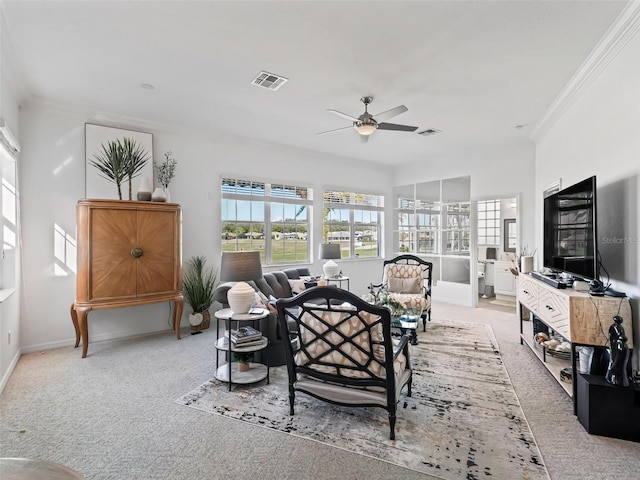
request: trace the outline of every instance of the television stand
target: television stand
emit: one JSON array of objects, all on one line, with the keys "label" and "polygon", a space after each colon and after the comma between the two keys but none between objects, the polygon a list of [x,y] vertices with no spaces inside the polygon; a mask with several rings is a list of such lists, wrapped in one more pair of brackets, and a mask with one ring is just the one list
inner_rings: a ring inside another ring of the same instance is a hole
[{"label": "television stand", "polygon": [[[577,372],[576,346],[608,346],[608,330],[613,322],[612,317],[619,314],[623,319],[623,327],[628,338],[627,345],[633,349],[633,334],[631,308],[628,298],[603,297],[595,297],[586,292],[580,292],[573,289],[558,289],[527,274],[522,274],[518,277],[518,296],[517,311],[520,324],[520,344],[526,344],[558,382],[573,399],[575,415],[577,411],[577,373],[572,373],[572,381],[562,381],[560,373],[563,368],[571,367],[572,372]],[[522,315],[522,307],[526,307],[550,333],[559,336],[571,343],[571,353],[562,355],[538,344],[534,338],[533,324],[538,322],[524,321]]]}]

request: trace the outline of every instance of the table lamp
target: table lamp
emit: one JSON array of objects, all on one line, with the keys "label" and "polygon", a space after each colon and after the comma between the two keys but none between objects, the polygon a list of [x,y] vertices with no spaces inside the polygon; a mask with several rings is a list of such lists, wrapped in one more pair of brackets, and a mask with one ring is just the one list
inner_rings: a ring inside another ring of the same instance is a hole
[{"label": "table lamp", "polygon": [[319,245],[319,258],[328,260],[323,266],[323,271],[325,278],[333,278],[337,277],[339,271],[339,267],[332,259],[341,259],[341,253],[340,244],[323,243]]},{"label": "table lamp", "polygon": [[227,299],[229,306],[234,313],[239,314],[246,314],[250,310],[255,298],[255,290],[246,282],[251,280],[256,281],[262,278],[262,271],[259,251],[242,251],[240,252],[223,252],[221,257],[220,276],[222,281],[238,282],[227,291]]}]

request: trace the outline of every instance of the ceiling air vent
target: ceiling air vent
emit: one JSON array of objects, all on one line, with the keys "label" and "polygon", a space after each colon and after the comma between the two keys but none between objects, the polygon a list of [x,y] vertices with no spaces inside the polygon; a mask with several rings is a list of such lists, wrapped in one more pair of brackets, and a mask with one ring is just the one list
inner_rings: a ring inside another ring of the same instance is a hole
[{"label": "ceiling air vent", "polygon": [[252,82],[252,86],[253,85],[268,89],[274,91],[279,89],[282,85],[288,81],[288,79],[284,77],[263,71],[262,70]]},{"label": "ceiling air vent", "polygon": [[440,130],[434,129],[427,129],[416,133],[419,135],[426,136],[431,136],[441,132]]}]

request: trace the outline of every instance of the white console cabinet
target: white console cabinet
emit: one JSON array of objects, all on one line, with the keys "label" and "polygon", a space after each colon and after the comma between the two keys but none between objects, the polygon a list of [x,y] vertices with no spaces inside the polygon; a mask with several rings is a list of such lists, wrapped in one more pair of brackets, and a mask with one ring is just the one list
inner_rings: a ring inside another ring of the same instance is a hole
[{"label": "white console cabinet", "polygon": [[[588,293],[576,291],[571,288],[558,289],[526,274],[520,274],[518,278],[518,313],[521,336],[520,343],[528,346],[543,363],[546,368],[558,381],[574,400],[574,414],[576,405],[576,374],[577,368],[576,345],[597,346],[606,346],[608,342],[608,331],[613,322],[613,316],[620,315],[623,319],[622,325],[628,338],[627,344],[631,350],[633,346],[633,336],[631,308],[628,298],[600,297],[592,296]],[[571,352],[566,360],[561,358],[537,344],[534,339],[533,321],[523,321],[522,306],[527,309],[549,329],[571,343]],[[560,371],[568,366],[572,367],[574,382],[561,382]]]}]

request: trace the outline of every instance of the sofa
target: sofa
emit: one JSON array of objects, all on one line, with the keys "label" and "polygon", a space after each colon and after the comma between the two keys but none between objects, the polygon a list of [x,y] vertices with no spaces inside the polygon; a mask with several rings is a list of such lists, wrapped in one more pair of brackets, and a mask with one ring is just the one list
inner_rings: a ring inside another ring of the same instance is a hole
[{"label": "sofa", "polygon": [[[271,297],[277,299],[294,297],[294,290],[298,291],[305,282],[301,277],[311,277],[309,269],[305,267],[265,273],[260,280],[247,282],[254,290],[262,292],[267,299]],[[269,339],[269,346],[264,350],[256,352],[255,361],[273,366],[280,366],[286,364],[283,333],[280,328],[275,311],[271,310],[269,316],[261,320],[259,328],[263,335]],[[228,308],[227,293],[235,282],[227,282],[219,285],[214,292],[214,300],[222,304],[224,308]]]}]

